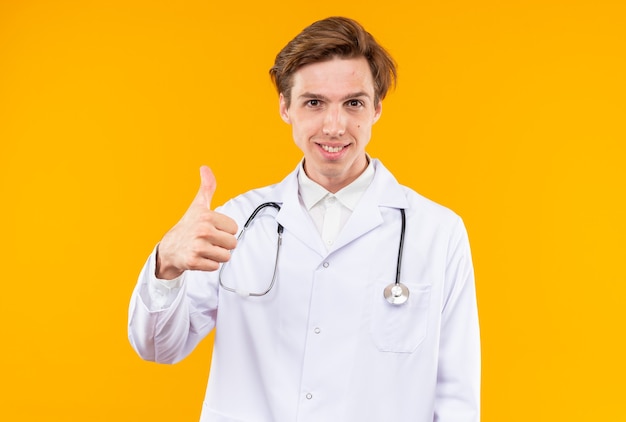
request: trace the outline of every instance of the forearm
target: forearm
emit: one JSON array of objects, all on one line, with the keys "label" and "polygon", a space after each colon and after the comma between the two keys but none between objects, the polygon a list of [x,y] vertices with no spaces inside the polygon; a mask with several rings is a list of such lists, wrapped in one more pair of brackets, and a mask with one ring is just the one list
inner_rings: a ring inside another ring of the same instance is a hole
[{"label": "forearm", "polygon": [[446,270],[446,284],[448,288],[445,300],[442,307],[441,332],[438,363],[437,389],[435,403],[435,422],[480,422],[480,397],[481,363],[480,337],[474,274],[468,240],[464,228],[459,226],[459,230],[451,243],[450,260]]},{"label": "forearm", "polygon": [[462,312],[455,316],[455,322],[449,321],[445,330],[442,334],[439,355],[436,398],[435,399],[435,422],[480,422],[480,414],[481,358],[478,319],[470,304],[466,303]]},{"label": "forearm", "polygon": [[184,276],[172,285],[165,284],[154,277],[155,263],[155,252],[148,260],[142,271],[132,296],[129,311],[128,335],[132,346],[143,359],[163,363],[174,363],[181,360],[189,354],[200,340],[211,329],[215,318],[202,318],[203,313],[196,310],[193,301],[188,297],[187,290],[188,283]]}]

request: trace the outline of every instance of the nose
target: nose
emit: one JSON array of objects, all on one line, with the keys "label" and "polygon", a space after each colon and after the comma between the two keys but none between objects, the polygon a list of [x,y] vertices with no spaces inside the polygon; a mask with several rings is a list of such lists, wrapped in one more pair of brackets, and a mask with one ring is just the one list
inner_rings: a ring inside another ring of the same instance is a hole
[{"label": "nose", "polygon": [[325,114],[324,119],[322,131],[325,136],[337,137],[341,137],[345,134],[346,126],[346,119],[340,107],[330,107]]}]

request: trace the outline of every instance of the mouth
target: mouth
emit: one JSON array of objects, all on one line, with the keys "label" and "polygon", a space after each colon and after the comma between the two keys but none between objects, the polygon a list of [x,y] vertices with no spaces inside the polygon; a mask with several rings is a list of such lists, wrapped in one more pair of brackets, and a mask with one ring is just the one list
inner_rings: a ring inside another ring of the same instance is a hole
[{"label": "mouth", "polygon": [[338,146],[333,146],[322,144],[317,144],[325,151],[331,153],[338,153],[342,151],[343,149],[347,147],[347,146],[340,145]]}]

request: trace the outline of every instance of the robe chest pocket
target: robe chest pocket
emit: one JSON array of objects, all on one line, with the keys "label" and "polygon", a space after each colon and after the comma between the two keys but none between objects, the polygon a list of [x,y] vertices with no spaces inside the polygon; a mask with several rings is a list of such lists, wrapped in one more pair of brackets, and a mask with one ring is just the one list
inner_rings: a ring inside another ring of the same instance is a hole
[{"label": "robe chest pocket", "polygon": [[428,317],[431,294],[431,285],[427,284],[404,282],[410,292],[408,300],[404,304],[398,305],[390,304],[383,296],[383,288],[389,284],[388,280],[374,283],[373,290],[370,294],[373,299],[371,321],[371,334],[376,347],[383,352],[411,353],[421,344],[426,336],[428,324]]}]

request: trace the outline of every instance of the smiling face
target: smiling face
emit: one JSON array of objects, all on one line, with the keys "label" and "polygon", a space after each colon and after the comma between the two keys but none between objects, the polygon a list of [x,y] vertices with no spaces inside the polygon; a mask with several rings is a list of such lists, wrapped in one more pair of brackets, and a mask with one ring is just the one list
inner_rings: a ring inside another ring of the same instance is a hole
[{"label": "smiling face", "polygon": [[305,171],[310,178],[332,192],[336,192],[353,181],[365,170],[367,163],[365,148],[370,139],[372,126],[380,116],[383,107],[379,101],[376,105],[373,77],[367,60],[363,57],[346,59],[336,58],[303,66],[293,74],[290,103],[280,94],[280,114],[284,121],[292,125],[293,136],[296,144],[303,151]]}]

